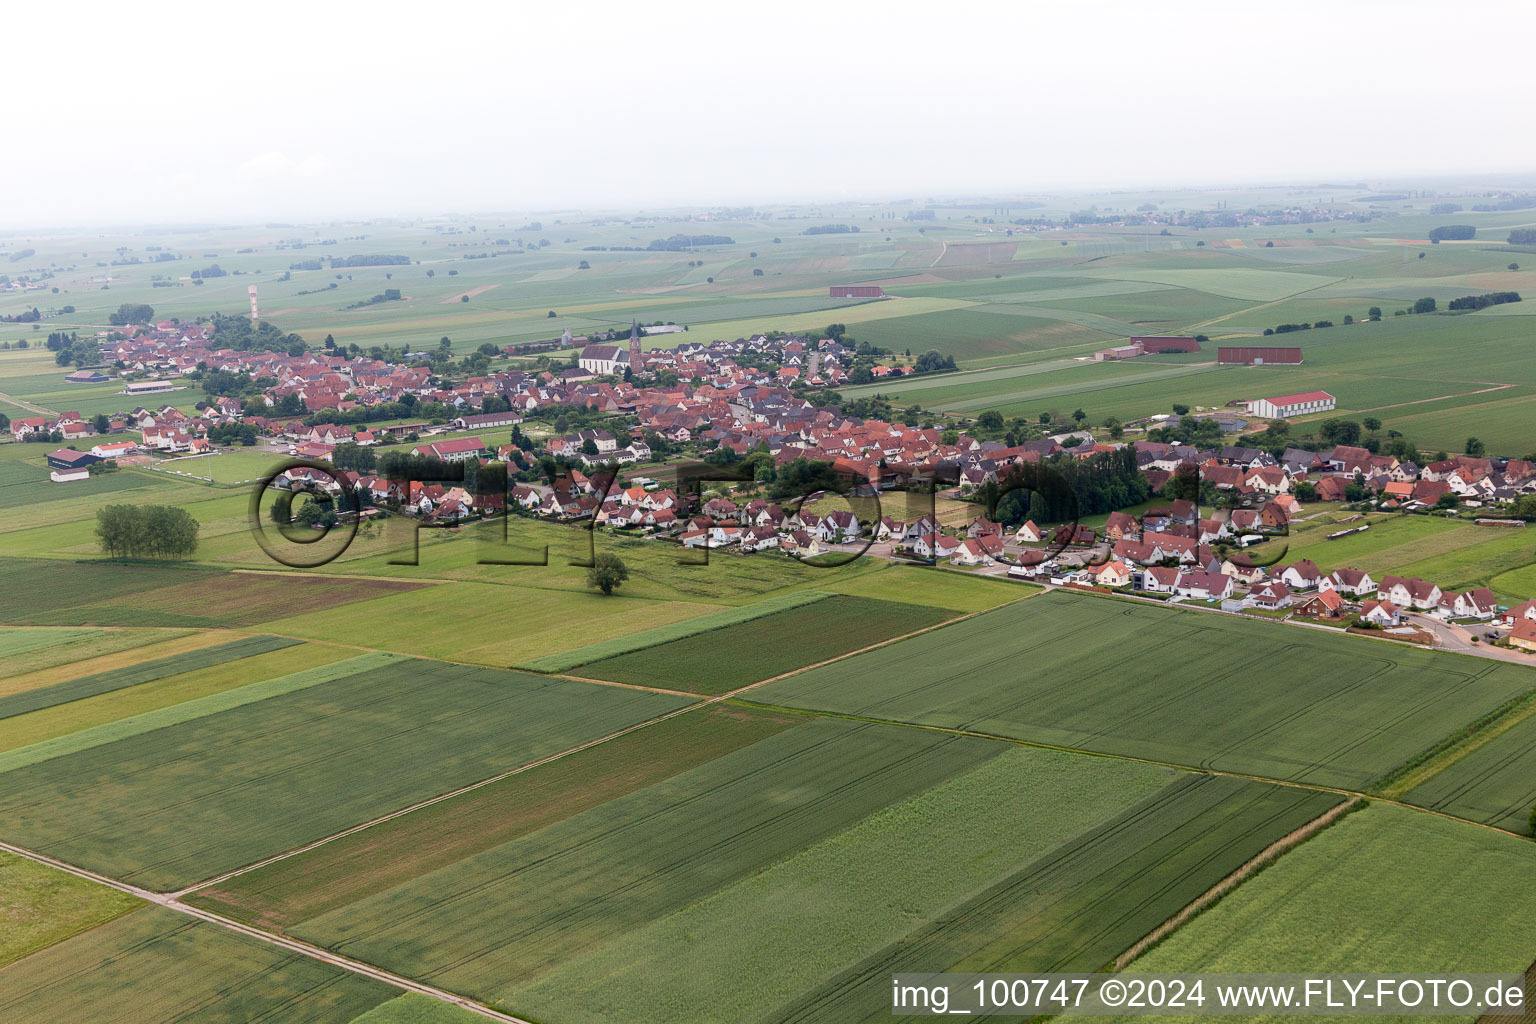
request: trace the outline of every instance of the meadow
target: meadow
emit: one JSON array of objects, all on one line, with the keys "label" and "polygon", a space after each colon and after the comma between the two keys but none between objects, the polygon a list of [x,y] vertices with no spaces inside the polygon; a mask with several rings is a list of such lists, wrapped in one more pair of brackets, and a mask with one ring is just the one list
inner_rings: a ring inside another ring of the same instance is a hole
[{"label": "meadow", "polygon": [[668,625],[612,637],[555,654],[529,660],[512,666],[532,671],[551,672],[565,672],[578,666],[602,661],[655,646],[681,640],[817,602],[831,596],[818,591],[799,590],[765,598],[752,604],[725,608]]},{"label": "meadow", "polygon": [[142,906],[137,898],[7,852],[0,852],[0,918],[0,968],[78,933],[95,927]]},{"label": "meadow", "polygon": [[482,779],[683,706],[688,702],[651,693],[439,663],[394,658],[389,664],[366,663],[350,674],[207,715],[86,747],[4,772],[0,823],[9,839],[145,886],[175,888],[286,850],[397,808]]},{"label": "meadow", "polygon": [[1057,592],[981,615],[861,655],[768,684],[750,694],[753,702],[953,728],[1079,749],[1360,790],[1455,730],[1536,685],[1521,667],[1441,655],[1235,617]]},{"label": "meadow", "polygon": [[[1393,973],[1439,977],[1458,972],[1519,973],[1527,968],[1536,945],[1536,923],[1529,914],[1509,913],[1508,893],[1528,892],[1536,881],[1536,866],[1529,843],[1472,826],[1387,805],[1375,804],[1346,816],[1253,877],[1130,966],[1131,973],[1169,973],[1182,971],[1347,973],[1381,971],[1387,963]],[[1284,1020],[1277,1016],[1253,1016],[1252,1020]]]},{"label": "meadow", "polygon": [[923,606],[835,594],[821,601],[578,666],[571,673],[582,677],[676,689],[705,694],[720,694],[935,625],[952,617],[944,611]]}]

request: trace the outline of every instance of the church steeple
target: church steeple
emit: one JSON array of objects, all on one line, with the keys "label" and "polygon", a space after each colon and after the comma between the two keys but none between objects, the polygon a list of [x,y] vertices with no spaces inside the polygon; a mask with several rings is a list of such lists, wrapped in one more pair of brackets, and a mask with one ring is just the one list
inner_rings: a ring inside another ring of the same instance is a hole
[{"label": "church steeple", "polygon": [[628,347],[629,365],[632,372],[638,373],[641,368],[641,344],[637,318],[632,320],[632,329]]}]

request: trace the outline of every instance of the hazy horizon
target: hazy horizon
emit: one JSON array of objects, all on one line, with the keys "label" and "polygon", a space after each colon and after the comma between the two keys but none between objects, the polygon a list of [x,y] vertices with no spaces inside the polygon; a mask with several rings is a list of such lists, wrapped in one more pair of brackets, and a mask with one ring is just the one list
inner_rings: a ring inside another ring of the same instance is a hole
[{"label": "hazy horizon", "polygon": [[[789,5],[750,14],[689,3],[644,9],[598,5],[562,12],[468,5],[427,21],[416,8],[387,3],[347,10],[282,3],[245,13],[183,3],[96,12],[64,62],[33,44],[13,54],[13,81],[38,83],[12,114],[12,136],[28,143],[12,165],[3,228],[374,219],[491,211],[638,209],[837,202],[1126,189],[1148,190],[1536,175],[1536,143],[1521,129],[1523,84],[1516,58],[1462,50],[1455,34],[1436,30],[1437,4],[1367,2],[1348,5],[1302,3],[1277,12],[1197,1],[1170,11],[1113,3],[1085,23],[1071,11],[973,8],[937,23],[929,9],[908,5]],[[1498,0],[1459,6],[1457,25],[1482,24],[1515,42],[1536,24],[1531,7]],[[47,39],[49,15],[36,8],[15,15],[12,38]]]}]

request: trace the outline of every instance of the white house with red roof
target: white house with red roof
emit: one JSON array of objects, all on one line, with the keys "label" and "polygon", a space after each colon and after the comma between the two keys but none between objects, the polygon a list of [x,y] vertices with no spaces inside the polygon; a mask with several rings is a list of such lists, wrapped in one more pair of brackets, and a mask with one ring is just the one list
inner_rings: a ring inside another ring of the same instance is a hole
[{"label": "white house with red roof", "polygon": [[1334,396],[1324,391],[1306,392],[1252,400],[1249,404],[1250,410],[1254,415],[1268,419],[1286,419],[1323,412],[1331,411],[1335,408],[1336,400]]},{"label": "white house with red roof", "polygon": [[478,437],[454,439],[420,445],[413,449],[414,454],[447,462],[459,462],[478,457],[486,448],[484,442]]}]

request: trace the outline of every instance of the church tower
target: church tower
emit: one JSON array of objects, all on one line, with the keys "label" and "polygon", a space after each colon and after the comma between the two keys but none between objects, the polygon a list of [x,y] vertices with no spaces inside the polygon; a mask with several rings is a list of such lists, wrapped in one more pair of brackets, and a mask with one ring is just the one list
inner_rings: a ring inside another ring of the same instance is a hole
[{"label": "church tower", "polygon": [[632,329],[628,348],[630,369],[635,373],[639,373],[642,367],[641,347],[640,336],[637,320],[632,320]]}]

